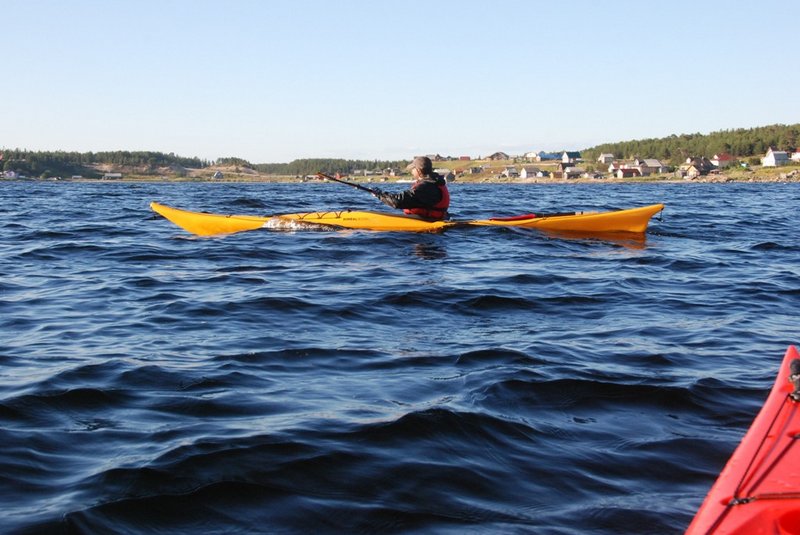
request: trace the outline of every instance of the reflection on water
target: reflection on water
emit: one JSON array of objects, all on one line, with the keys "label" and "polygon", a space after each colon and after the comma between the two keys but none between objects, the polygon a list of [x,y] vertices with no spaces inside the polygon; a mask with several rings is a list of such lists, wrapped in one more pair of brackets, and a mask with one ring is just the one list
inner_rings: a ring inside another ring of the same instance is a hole
[{"label": "reflection on water", "polygon": [[566,231],[540,230],[541,233],[551,238],[557,239],[568,240],[595,241],[609,243],[632,249],[644,249],[646,245],[646,234],[624,233],[597,233]]},{"label": "reflection on water", "polygon": [[413,245],[413,254],[425,260],[432,260],[443,259],[447,257],[447,251],[443,246],[436,244],[417,243]]}]

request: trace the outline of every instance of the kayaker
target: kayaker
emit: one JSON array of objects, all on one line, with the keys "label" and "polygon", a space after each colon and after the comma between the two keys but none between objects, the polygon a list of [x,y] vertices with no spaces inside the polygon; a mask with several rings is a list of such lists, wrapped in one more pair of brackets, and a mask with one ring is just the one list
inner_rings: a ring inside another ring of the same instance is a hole
[{"label": "kayaker", "polygon": [[448,210],[450,202],[450,198],[445,179],[433,171],[432,162],[427,156],[417,156],[407,167],[411,172],[415,181],[409,189],[400,193],[394,193],[378,192],[375,196],[381,201],[391,207],[403,210],[406,214],[419,216],[427,219],[438,220],[448,219]]}]

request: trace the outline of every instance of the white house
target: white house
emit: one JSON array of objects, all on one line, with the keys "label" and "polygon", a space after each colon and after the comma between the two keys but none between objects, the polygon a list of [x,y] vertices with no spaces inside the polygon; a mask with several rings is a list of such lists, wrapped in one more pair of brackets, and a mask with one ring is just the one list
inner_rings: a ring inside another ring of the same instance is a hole
[{"label": "white house", "polygon": [[783,151],[774,151],[771,147],[762,160],[762,165],[766,167],[766,166],[773,167],[785,165],[789,163],[789,157],[787,152]]},{"label": "white house", "polygon": [[538,177],[541,177],[541,171],[538,167],[528,166],[523,166],[519,173],[519,177],[523,179]]},{"label": "white house", "polygon": [[614,155],[610,153],[603,153],[598,157],[597,161],[601,163],[602,164],[609,164],[613,162],[614,160]]},{"label": "white house", "polygon": [[800,149],[796,149],[791,155],[791,160],[796,162],[800,162]]}]

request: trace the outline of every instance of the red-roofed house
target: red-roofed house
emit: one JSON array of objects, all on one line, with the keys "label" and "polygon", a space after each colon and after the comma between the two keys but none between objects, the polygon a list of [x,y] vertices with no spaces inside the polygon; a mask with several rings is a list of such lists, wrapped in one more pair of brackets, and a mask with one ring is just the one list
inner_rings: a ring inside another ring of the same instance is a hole
[{"label": "red-roofed house", "polygon": [[734,156],[724,152],[722,153],[715,154],[711,160],[711,163],[715,166],[719,168],[724,168],[729,166],[733,164],[735,160]]}]

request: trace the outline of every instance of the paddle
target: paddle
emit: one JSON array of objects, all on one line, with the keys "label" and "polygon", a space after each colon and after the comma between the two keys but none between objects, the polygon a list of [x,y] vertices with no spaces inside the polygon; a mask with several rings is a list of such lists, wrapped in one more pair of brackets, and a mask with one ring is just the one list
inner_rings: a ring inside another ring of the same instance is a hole
[{"label": "paddle", "polygon": [[378,197],[382,193],[380,190],[366,187],[356,183],[350,182],[333,177],[321,172],[317,172],[316,176],[321,179],[325,179],[343,184],[371,193],[373,196]]}]

